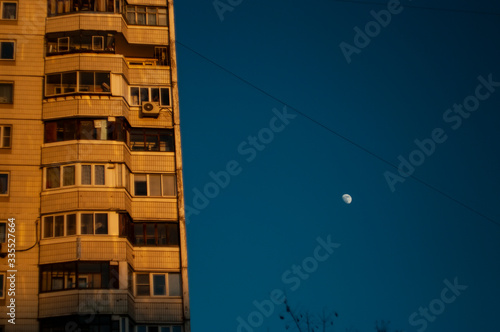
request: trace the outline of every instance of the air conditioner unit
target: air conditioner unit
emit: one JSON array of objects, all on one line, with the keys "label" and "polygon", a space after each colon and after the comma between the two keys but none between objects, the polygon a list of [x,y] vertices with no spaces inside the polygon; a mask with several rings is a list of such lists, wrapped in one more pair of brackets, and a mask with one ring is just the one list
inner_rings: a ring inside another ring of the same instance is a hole
[{"label": "air conditioner unit", "polygon": [[149,102],[143,102],[142,105],[142,109],[141,111],[143,116],[146,117],[157,117],[159,116],[160,108],[159,103]]}]

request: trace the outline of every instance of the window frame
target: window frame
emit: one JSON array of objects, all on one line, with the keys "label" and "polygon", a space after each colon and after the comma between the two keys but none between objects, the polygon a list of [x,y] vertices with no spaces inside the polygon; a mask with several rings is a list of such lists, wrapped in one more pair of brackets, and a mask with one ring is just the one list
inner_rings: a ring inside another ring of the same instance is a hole
[{"label": "window frame", "polygon": [[[137,86],[129,86],[129,96],[128,100],[130,106],[142,106],[142,103],[151,102],[158,103],[160,107],[171,107],[171,91],[170,87],[166,86]],[[152,89],[159,89],[159,95],[158,100],[152,100]],[[145,89],[147,89],[148,97],[147,95],[147,100],[143,100],[141,93]],[[138,89],[137,102],[134,99],[135,94],[132,94],[132,89]],[[168,100],[166,101],[164,100],[162,90],[167,90]]]},{"label": "window frame", "polygon": [[0,295],[0,299],[5,299],[6,297],[5,295],[6,291],[6,272],[0,272],[0,290],[1,294]]},{"label": "window frame", "polygon": [[[0,221],[0,243],[7,243],[7,221]],[[2,233],[3,234],[3,238],[1,237]],[[1,231],[3,227],[3,233]]]},{"label": "window frame", "polygon": [[[125,226],[121,236],[126,236],[129,242],[135,247],[164,247],[179,248],[180,244],[180,235],[179,224],[176,222],[151,222],[139,221],[133,222],[130,217],[126,222],[126,226]],[[147,234],[147,225],[154,225],[154,235],[152,237]],[[164,227],[165,244],[161,243],[162,238],[161,227]],[[154,244],[149,243],[148,239],[154,239]],[[136,234],[137,228],[142,232]],[[172,230],[172,226],[176,227]],[[174,242],[169,240],[174,239]]]},{"label": "window frame", "polygon": [[[10,172],[8,171],[0,171],[0,176],[5,175],[6,175],[7,181],[6,180],[7,188],[5,192],[5,193],[0,192],[0,197],[8,197],[10,193],[10,177],[11,179]],[[1,186],[0,189],[2,189]]]},{"label": "window frame", "polygon": [[8,88],[6,89],[9,90],[9,86],[10,87],[10,96],[7,96],[4,102],[4,98],[0,99],[0,105],[3,104],[5,104],[10,105],[14,103],[14,82],[4,82],[0,81],[0,86],[4,86]]},{"label": "window frame", "polygon": [[[145,297],[166,298],[177,298],[182,297],[182,277],[180,272],[146,272],[138,271],[134,273],[134,297]],[[149,279],[149,295],[138,295],[137,286],[144,286],[147,284],[137,284],[137,275],[147,275],[149,276],[148,281]],[[170,295],[170,284],[169,275],[174,274],[178,275],[179,279],[180,295]],[[165,295],[155,295],[154,292],[155,287],[154,280],[154,276],[160,276],[163,275],[165,280],[165,284],[163,286],[165,290]]]},{"label": "window frame", "polygon": [[[161,6],[130,5],[126,2],[124,5],[123,15],[127,24],[131,25],[152,26],[164,27],[168,27],[168,8]],[[155,24],[150,24],[150,15],[155,15]],[[144,23],[139,23],[139,15],[144,16]],[[160,19],[164,17],[165,24],[160,24]],[[160,9],[164,11],[160,13]],[[132,18],[133,15],[133,20],[128,18]]]},{"label": "window frame", "polygon": [[[13,21],[17,20],[19,7],[18,1],[1,1],[0,8],[0,20]],[[5,4],[15,4],[15,17],[13,18],[8,18],[4,17],[4,8]]]},{"label": "window frame", "polygon": [[[70,164],[66,165],[62,165],[50,166],[44,167],[44,190],[61,189],[59,188],[68,187],[72,187],[77,186],[76,176],[77,174],[76,165],[74,164]],[[50,186],[49,188],[49,169],[59,169],[59,174],[58,185],[56,186]],[[71,184],[65,184],[65,171],[66,169],[70,169],[73,168],[73,183]]]},{"label": "window frame", "polygon": [[[106,165],[104,164],[90,164],[84,163],[86,164],[80,164],[80,183],[78,183],[82,186],[106,186]],[[90,184],[86,183],[84,184],[83,178],[84,174],[83,170],[86,166],[90,167]],[[97,173],[96,168],[98,167],[102,167],[103,169],[103,182],[105,182],[101,184],[97,184]]]},{"label": "window frame", "polygon": [[[62,95],[77,94],[111,94],[111,73],[107,71],[94,71],[78,70],[80,71],[60,72],[45,74],[44,81],[44,97],[49,98]],[[82,74],[88,74],[93,73],[93,84],[81,84]],[[107,80],[99,85],[97,75],[100,74],[108,74],[108,80]],[[55,77],[59,75],[59,83],[48,83],[48,77]],[[75,81],[70,83],[64,82],[65,77],[69,77],[73,74],[75,74]],[[55,93],[48,93],[53,90]],[[92,86],[92,91],[90,91],[90,86]],[[70,37],[62,37],[66,39]],[[49,85],[54,87],[49,87]]]},{"label": "window frame", "polygon": [[[16,40],[0,39],[0,61],[15,61],[16,59]],[[4,47],[3,44],[6,43],[13,44],[12,49],[13,47],[12,54],[12,58],[3,58],[2,55],[2,48]]]},{"label": "window frame", "polygon": [[[13,127],[12,125],[4,124],[0,124],[0,149],[8,149],[12,148]],[[9,135],[7,136],[6,137],[5,130],[6,132],[5,128],[9,128]],[[8,137],[8,146],[5,145],[4,142],[7,137]]]},{"label": "window frame", "polygon": [[[127,141],[127,145],[130,151],[135,152],[135,151],[158,152],[175,152],[175,144],[174,133],[172,129],[163,129],[141,128],[131,128],[128,130]],[[134,138],[132,138],[136,136],[142,138],[142,140],[137,140]],[[155,137],[155,141],[150,141],[151,137]],[[166,144],[162,146],[164,142]]]},{"label": "window frame", "polygon": [[[42,216],[41,235],[41,239],[52,239],[71,236],[93,235],[109,235],[109,225],[110,219],[108,213],[100,211],[90,212],[84,211],[86,212],[77,212],[53,214],[50,214]],[[92,215],[92,233],[82,233],[82,223],[83,215]],[[98,215],[103,216],[105,215],[106,223],[105,227],[106,233],[98,233],[97,230]],[[56,218],[63,217],[63,231],[61,235],[56,235]],[[73,221],[69,219],[74,217],[74,230],[74,234],[68,234],[69,229],[70,231],[69,223]],[[48,221],[51,224],[49,229],[47,225]]]},{"label": "window frame", "polygon": [[[133,196],[136,197],[177,197],[177,188],[176,173],[133,173]],[[146,175],[146,195],[138,195],[136,189],[137,191],[136,184],[136,176],[143,176]],[[159,183],[160,189],[160,195],[151,195],[151,182],[150,178],[155,175],[160,175],[160,179]],[[174,195],[164,195],[165,190],[164,185],[164,177],[171,176],[174,178],[173,184],[174,183],[173,192],[174,190]]]}]

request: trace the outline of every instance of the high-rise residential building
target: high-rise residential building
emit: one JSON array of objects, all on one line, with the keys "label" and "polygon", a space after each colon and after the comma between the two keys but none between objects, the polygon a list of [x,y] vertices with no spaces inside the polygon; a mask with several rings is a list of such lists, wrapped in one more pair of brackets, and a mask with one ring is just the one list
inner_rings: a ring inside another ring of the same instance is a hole
[{"label": "high-rise residential building", "polygon": [[190,324],[186,242],[173,5],[173,0],[0,0],[0,331],[91,332],[190,332]]}]

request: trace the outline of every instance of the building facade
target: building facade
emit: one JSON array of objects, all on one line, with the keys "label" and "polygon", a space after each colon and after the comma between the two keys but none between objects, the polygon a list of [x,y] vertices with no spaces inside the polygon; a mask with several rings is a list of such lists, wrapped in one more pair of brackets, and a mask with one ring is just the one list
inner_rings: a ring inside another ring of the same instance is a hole
[{"label": "building facade", "polygon": [[189,300],[182,167],[173,6],[173,0],[0,0],[0,331],[51,331],[158,332],[190,332]]}]

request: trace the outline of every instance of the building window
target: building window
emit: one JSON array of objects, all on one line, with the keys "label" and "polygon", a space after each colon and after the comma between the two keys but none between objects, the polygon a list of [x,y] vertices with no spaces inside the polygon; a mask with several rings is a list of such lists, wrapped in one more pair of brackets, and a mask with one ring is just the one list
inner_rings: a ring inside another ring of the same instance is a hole
[{"label": "building window", "polygon": [[[72,72],[52,74],[46,75],[45,96],[51,96],[75,93],[97,93],[101,94],[103,93],[110,94],[110,72],[89,72],[79,71],[77,72]],[[63,49],[66,47],[66,43],[62,41]],[[58,50],[60,44],[58,40]]]},{"label": "building window", "polygon": [[[69,262],[56,264],[40,265],[40,280],[41,286],[40,288],[42,292],[63,290],[66,289],[110,289],[117,288],[119,283],[114,281],[120,276],[117,272],[118,266],[110,266],[109,262]],[[109,280],[112,273],[114,280]]]},{"label": "building window", "polygon": [[14,60],[15,58],[15,42],[13,41],[0,41],[0,60]]},{"label": "building window", "polygon": [[134,128],[130,130],[129,141],[129,148],[133,151],[149,151],[172,152],[174,151],[174,143],[173,130],[148,129],[138,128]]},{"label": "building window", "polygon": [[148,7],[142,6],[126,5],[126,19],[128,24],[140,25],[161,26],[167,26],[167,8],[163,7]]},{"label": "building window", "polygon": [[68,119],[45,122],[44,143],[48,143],[72,140],[104,140],[125,141],[127,124],[120,118],[116,118],[116,121],[109,121],[105,119]]},{"label": "building window", "polygon": [[80,234],[84,235],[85,234],[108,234],[108,217],[107,213],[81,213],[81,230]]},{"label": "building window", "polygon": [[96,32],[76,31],[78,32],[66,32],[62,38],[60,33],[52,33],[46,35],[46,45],[47,47],[46,52],[48,56],[69,53],[114,53],[115,47],[115,38],[113,34]]},{"label": "building window", "polygon": [[170,66],[169,57],[168,47],[155,47],[155,58],[157,61],[157,65],[162,66]]},{"label": "building window", "polygon": [[9,194],[9,176],[10,174],[6,172],[1,172],[0,175],[0,196],[8,196]]},{"label": "building window", "polygon": [[[48,0],[48,16],[55,16],[73,13],[83,12],[97,12],[120,13],[119,6],[115,6],[115,0],[78,0],[80,1],[72,0]],[[116,4],[120,4],[117,1]]]},{"label": "building window", "polygon": [[1,1],[1,15],[2,20],[16,20],[17,18],[17,6],[18,6],[17,2],[7,1]]},{"label": "building window", "polygon": [[178,325],[170,326],[166,326],[146,325],[137,325],[135,330],[133,331],[138,332],[182,332],[182,326]]},{"label": "building window", "polygon": [[11,148],[12,132],[12,126],[8,125],[0,125],[0,148]]},{"label": "building window", "polygon": [[136,273],[135,278],[136,292],[136,296],[181,296],[182,294],[180,273]]},{"label": "building window", "polygon": [[6,243],[7,235],[7,223],[5,222],[0,222],[0,243]]},{"label": "building window", "polygon": [[12,104],[13,102],[13,88],[14,84],[12,83],[0,83],[0,104]]},{"label": "building window", "polygon": [[5,281],[6,277],[5,273],[0,273],[0,299],[4,299],[5,297]]},{"label": "building window", "polygon": [[177,223],[146,222],[130,222],[128,226],[128,240],[135,246],[179,246],[179,227]]},{"label": "building window", "polygon": [[176,185],[175,174],[134,174],[134,195],[137,196],[176,196]]},{"label": "building window", "polygon": [[78,228],[77,223],[77,214],[68,214],[45,216],[43,217],[42,232],[42,239],[75,235],[98,234],[108,234],[108,217],[107,213],[81,213],[79,218],[80,222],[80,232],[77,232]]},{"label": "building window", "polygon": [[76,214],[70,214],[66,215],[44,216],[43,221],[43,233],[42,231],[43,238],[61,237],[63,236],[76,235]]},{"label": "building window", "polygon": [[105,166],[103,165],[82,165],[81,174],[81,184],[84,185],[105,185]]},{"label": "building window", "polygon": [[140,106],[146,102],[157,102],[161,106],[170,106],[170,88],[148,87],[130,87],[130,105],[135,106]]},{"label": "building window", "polygon": [[70,186],[75,185],[75,165],[65,166],[46,167],[46,189],[58,188],[62,186]]}]

